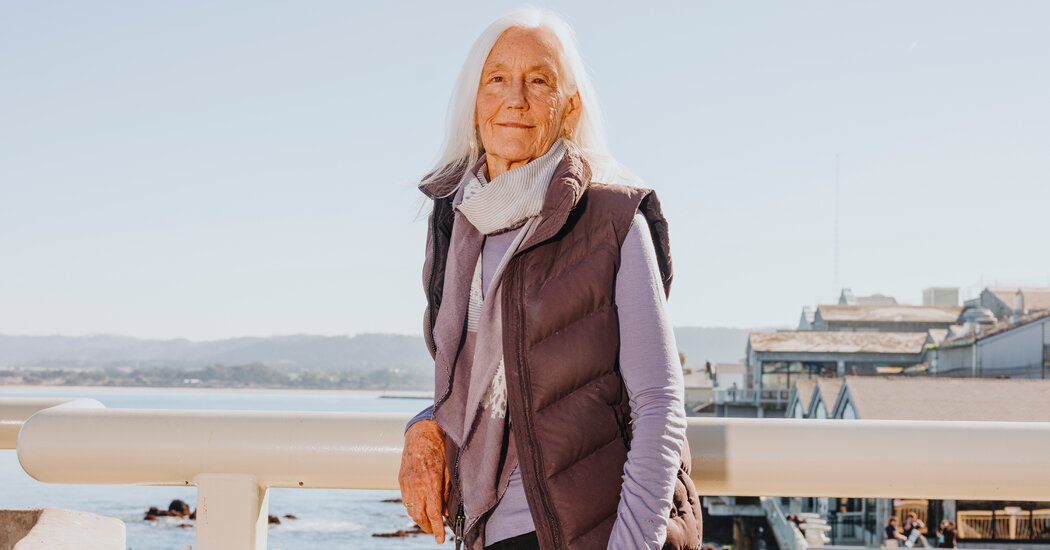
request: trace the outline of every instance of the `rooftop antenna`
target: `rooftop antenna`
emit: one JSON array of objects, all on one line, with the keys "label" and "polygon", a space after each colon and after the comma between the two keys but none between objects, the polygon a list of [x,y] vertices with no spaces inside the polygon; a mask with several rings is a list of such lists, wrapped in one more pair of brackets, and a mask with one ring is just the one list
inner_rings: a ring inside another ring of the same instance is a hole
[{"label": "rooftop antenna", "polygon": [[835,186],[834,193],[834,248],[833,252],[834,274],[834,290],[837,294],[840,290],[839,263],[839,168],[839,154],[835,153],[835,177],[834,182]]}]

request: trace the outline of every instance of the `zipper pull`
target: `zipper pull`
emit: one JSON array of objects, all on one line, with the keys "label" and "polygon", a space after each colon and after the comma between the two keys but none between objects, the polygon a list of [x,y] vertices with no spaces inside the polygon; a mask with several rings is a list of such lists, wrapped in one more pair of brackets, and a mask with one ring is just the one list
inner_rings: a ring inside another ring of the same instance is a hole
[{"label": "zipper pull", "polygon": [[463,533],[465,521],[465,517],[462,504],[459,504],[453,528],[453,532],[456,543],[455,548],[456,550],[460,550],[463,542]]}]

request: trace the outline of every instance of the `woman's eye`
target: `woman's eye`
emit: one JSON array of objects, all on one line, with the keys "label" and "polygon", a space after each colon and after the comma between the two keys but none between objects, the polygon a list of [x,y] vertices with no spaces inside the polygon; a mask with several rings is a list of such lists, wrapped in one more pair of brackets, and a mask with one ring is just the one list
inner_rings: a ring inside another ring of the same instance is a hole
[{"label": "woman's eye", "polygon": [[491,83],[492,82],[503,82],[504,80],[502,76],[496,75],[490,78]]},{"label": "woman's eye", "polygon": [[531,81],[535,84],[544,84],[546,83],[545,79],[537,77],[538,78],[535,78]]}]

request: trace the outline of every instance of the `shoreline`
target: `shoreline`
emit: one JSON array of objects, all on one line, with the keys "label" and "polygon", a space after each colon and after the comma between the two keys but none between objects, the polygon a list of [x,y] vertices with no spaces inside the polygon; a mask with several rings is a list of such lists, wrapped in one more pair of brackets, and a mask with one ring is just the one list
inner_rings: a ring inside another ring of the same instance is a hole
[{"label": "shoreline", "polygon": [[147,386],[90,386],[39,384],[6,384],[0,386],[3,390],[24,388],[29,389],[62,390],[82,390],[108,392],[126,390],[154,390],[168,392],[239,392],[254,393],[277,392],[314,393],[364,395],[375,395],[379,397],[402,398],[432,398],[434,394],[432,390],[378,390],[299,388],[233,388],[199,387]]}]

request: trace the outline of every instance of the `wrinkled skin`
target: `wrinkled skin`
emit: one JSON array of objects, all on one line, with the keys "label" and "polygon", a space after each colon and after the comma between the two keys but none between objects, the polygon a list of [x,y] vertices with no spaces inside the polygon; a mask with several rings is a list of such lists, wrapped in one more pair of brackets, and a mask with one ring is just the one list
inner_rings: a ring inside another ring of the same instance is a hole
[{"label": "wrinkled skin", "polygon": [[434,534],[436,543],[441,544],[445,541],[445,531],[443,516],[449,515],[446,506],[451,486],[451,480],[447,466],[444,442],[444,433],[434,420],[419,420],[407,430],[399,475],[399,483],[403,501],[409,514],[424,532]]},{"label": "wrinkled skin", "polygon": [[483,67],[475,107],[475,122],[486,153],[486,168],[490,179],[542,156],[559,137],[568,134],[576,125],[581,114],[579,93],[565,81],[560,52],[560,43],[552,31],[542,28],[515,28],[504,31],[492,48]]},{"label": "wrinkled skin", "polygon": [[[486,168],[490,179],[542,156],[560,136],[569,135],[578,122],[582,110],[579,92],[565,82],[559,39],[550,31],[542,28],[515,28],[504,31],[491,49],[482,70],[475,107],[475,124],[486,153]],[[433,533],[439,545],[446,539],[442,516],[448,516],[447,501],[451,483],[446,461],[443,432],[434,420],[421,420],[412,425],[406,433],[399,479],[403,500],[410,515],[425,533]]]}]

